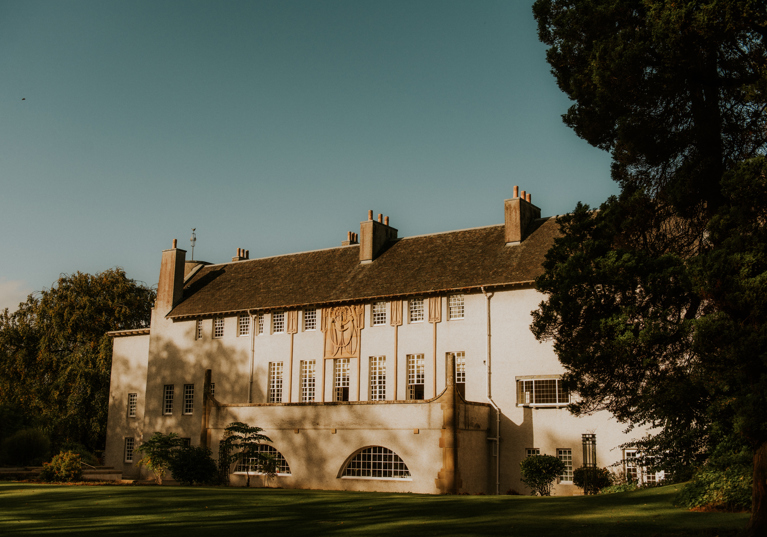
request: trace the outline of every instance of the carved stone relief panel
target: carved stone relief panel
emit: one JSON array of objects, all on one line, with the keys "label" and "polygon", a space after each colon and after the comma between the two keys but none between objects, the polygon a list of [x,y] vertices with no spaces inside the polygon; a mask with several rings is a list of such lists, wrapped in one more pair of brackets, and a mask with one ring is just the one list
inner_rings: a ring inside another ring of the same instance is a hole
[{"label": "carved stone relief panel", "polygon": [[364,305],[352,305],[350,306],[340,306],[329,308],[323,308],[321,326],[325,339],[324,354],[324,359],[347,358],[359,358],[361,330],[364,326]]}]

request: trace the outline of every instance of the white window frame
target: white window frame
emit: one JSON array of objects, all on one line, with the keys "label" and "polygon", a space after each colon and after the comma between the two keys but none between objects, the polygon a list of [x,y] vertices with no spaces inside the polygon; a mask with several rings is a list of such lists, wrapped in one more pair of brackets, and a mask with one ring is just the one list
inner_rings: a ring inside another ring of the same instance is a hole
[{"label": "white window frame", "polygon": [[409,469],[403,460],[393,451],[382,446],[371,446],[358,451],[348,460],[341,473],[341,479],[389,480],[402,481],[413,481]]},{"label": "white window frame", "polygon": [[173,410],[174,396],[175,386],[172,384],[168,385],[164,385],[163,394],[163,415],[173,415]]},{"label": "white window frame", "polygon": [[275,312],[271,314],[272,320],[272,333],[276,334],[279,333],[286,333],[286,316],[284,311],[280,312]]},{"label": "white window frame", "polygon": [[[406,354],[407,374],[407,387],[406,394],[407,400],[425,400],[425,365],[424,354]],[[415,397],[418,395],[416,386],[421,386],[420,393],[421,397]]]},{"label": "white window frame", "polygon": [[[278,466],[277,476],[288,476],[292,475],[289,465],[283,455],[271,445],[267,444],[259,444],[254,448],[259,455],[263,453],[270,455],[276,458]],[[253,475],[264,475],[257,470],[257,457],[252,457],[247,459],[243,457],[238,460],[234,473],[244,475],[248,474]]]},{"label": "white window frame", "polygon": [[213,330],[212,335],[213,339],[218,339],[223,338],[224,334],[225,324],[225,319],[222,317],[215,317],[213,320]]},{"label": "white window frame", "polygon": [[282,403],[283,387],[283,362],[279,362],[269,362],[269,370],[268,377],[269,381],[268,390],[268,403]]},{"label": "white window frame", "polygon": [[128,393],[127,410],[127,418],[135,418],[137,415],[137,405],[138,393]]},{"label": "white window frame", "polygon": [[250,316],[246,314],[238,315],[238,337],[242,336],[246,336],[250,335],[251,325],[251,320]]},{"label": "white window frame", "polygon": [[371,401],[382,401],[386,399],[386,356],[371,356],[369,359],[369,388],[370,392],[369,397]]},{"label": "white window frame", "polygon": [[303,331],[316,331],[317,325],[317,309],[308,309],[303,311]]},{"label": "white window frame", "polygon": [[257,317],[257,335],[263,335],[264,333],[264,326],[265,322],[263,313],[259,313]]},{"label": "white window frame", "polygon": [[419,323],[424,322],[424,298],[415,298],[408,301],[408,323]]},{"label": "white window frame", "polygon": [[194,384],[184,384],[183,389],[183,400],[182,415],[193,415],[194,409]]},{"label": "white window frame", "polygon": [[305,360],[300,362],[301,368],[301,402],[314,402],[316,395],[316,360]]},{"label": "white window frame", "polygon": [[372,303],[371,308],[371,326],[382,326],[386,325],[387,321],[387,302],[383,301],[380,301]]},{"label": "white window frame", "polygon": [[457,294],[453,295],[448,295],[448,320],[461,320],[465,318],[465,300],[463,294]]},{"label": "white window frame", "polygon": [[650,472],[646,467],[640,466],[636,459],[641,455],[638,449],[623,449],[623,466],[624,474],[628,480],[630,472],[635,477],[634,482],[640,485],[655,484],[660,480],[665,478],[665,471],[654,472]]},{"label": "white window frame", "polygon": [[203,321],[202,319],[198,319],[196,320],[195,329],[195,340],[201,340],[203,337]]},{"label": "white window frame", "polygon": [[[535,376],[531,377],[516,377],[517,401],[517,406],[538,407],[562,407],[570,404],[570,394],[562,388],[562,383],[561,376]],[[552,381],[554,386],[553,393],[551,389]]]},{"label": "white window frame", "polygon": [[573,457],[571,448],[556,448],[556,456],[565,464],[565,468],[562,474],[558,478],[559,482],[565,484],[572,484],[573,480]]},{"label": "white window frame", "polygon": [[333,359],[334,374],[333,375],[333,401],[340,402],[350,401],[350,359],[348,358]]},{"label": "white window frame", "polygon": [[135,439],[132,437],[125,437],[124,440],[124,463],[133,463],[135,446]]}]

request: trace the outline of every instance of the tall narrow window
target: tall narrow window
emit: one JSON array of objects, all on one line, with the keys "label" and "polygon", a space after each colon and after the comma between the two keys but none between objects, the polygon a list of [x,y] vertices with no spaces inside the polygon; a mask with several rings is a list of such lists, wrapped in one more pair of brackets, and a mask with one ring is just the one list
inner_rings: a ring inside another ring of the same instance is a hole
[{"label": "tall narrow window", "polygon": [[465,352],[462,351],[454,353],[455,363],[455,378],[456,388],[460,395],[465,398],[466,374]]},{"label": "tall narrow window", "polygon": [[240,315],[238,318],[238,336],[243,336],[250,335],[250,327],[251,321],[249,315]]},{"label": "tall narrow window", "polygon": [[137,393],[128,393],[128,397],[127,416],[131,418],[136,417],[137,409]]},{"label": "tall narrow window", "polygon": [[370,400],[374,401],[385,400],[386,396],[386,360],[385,356],[380,356],[376,357],[370,357],[369,369],[370,373]]},{"label": "tall narrow window", "polygon": [[272,314],[272,333],[285,333],[285,312],[277,312]]},{"label": "tall narrow window", "polygon": [[334,401],[349,401],[350,373],[350,361],[347,357],[346,359],[334,359]]},{"label": "tall narrow window", "polygon": [[572,451],[571,449],[557,449],[557,457],[564,463],[565,467],[562,474],[559,477],[560,482],[573,482],[573,474]]},{"label": "tall narrow window", "polygon": [[215,383],[211,382],[210,387],[210,396],[214,396],[215,394]]},{"label": "tall narrow window", "polygon": [[213,338],[222,338],[224,335],[224,318],[214,318],[213,323]]},{"label": "tall narrow window", "polygon": [[134,448],[135,442],[134,438],[130,437],[125,439],[124,446],[124,463],[133,463]]},{"label": "tall narrow window", "polygon": [[590,434],[582,434],[583,456],[583,466],[586,467],[597,468],[596,453],[596,435],[592,433]]},{"label": "tall narrow window", "polygon": [[316,314],[317,312],[315,308],[310,310],[304,310],[303,316],[304,324],[304,328],[303,326],[304,331],[311,331],[316,330],[316,321],[317,317]]},{"label": "tall narrow window", "polygon": [[173,412],[174,386],[175,385],[164,385],[163,404],[163,415],[171,415]]},{"label": "tall narrow window", "polygon": [[307,361],[301,361],[301,402],[313,402],[315,399],[315,387],[316,383],[315,378],[315,360],[309,360]]},{"label": "tall narrow window", "polygon": [[407,399],[412,400],[424,400],[424,383],[425,379],[424,368],[424,354],[407,355]]},{"label": "tall narrow window", "polygon": [[409,322],[411,323],[422,322],[424,319],[424,299],[420,298],[415,299],[411,299],[409,302]]},{"label": "tall narrow window", "polygon": [[282,402],[283,380],[283,362],[270,362],[269,367],[269,382],[268,403],[277,403]]},{"label": "tall narrow window", "polygon": [[194,406],[194,384],[185,384],[184,387],[183,415],[189,415],[193,414]]},{"label": "tall narrow window", "polygon": [[372,304],[371,315],[371,325],[376,326],[385,325],[387,320],[386,307],[386,302],[376,302]]},{"label": "tall narrow window", "polygon": [[198,319],[197,321],[196,319],[195,335],[195,339],[198,340],[202,339],[203,335],[203,321],[202,319]]},{"label": "tall narrow window", "polygon": [[464,319],[464,295],[450,295],[448,299],[448,319],[451,320]]},{"label": "tall narrow window", "polygon": [[637,457],[637,451],[632,449],[632,450],[624,450],[624,469],[625,475],[627,480],[634,483],[639,483],[639,473],[637,463],[636,461]]},{"label": "tall narrow window", "polygon": [[264,314],[258,314],[257,323],[257,334],[260,335],[264,333]]}]

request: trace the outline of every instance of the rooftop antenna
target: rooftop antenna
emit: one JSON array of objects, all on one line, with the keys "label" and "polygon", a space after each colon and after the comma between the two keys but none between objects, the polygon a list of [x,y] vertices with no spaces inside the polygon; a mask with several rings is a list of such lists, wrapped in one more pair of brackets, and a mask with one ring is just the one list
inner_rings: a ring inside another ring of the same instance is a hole
[{"label": "rooftop antenna", "polygon": [[195,232],[196,228],[192,228],[192,234],[190,239],[191,245],[191,259],[193,262],[194,258],[194,248],[196,241],[196,236]]}]

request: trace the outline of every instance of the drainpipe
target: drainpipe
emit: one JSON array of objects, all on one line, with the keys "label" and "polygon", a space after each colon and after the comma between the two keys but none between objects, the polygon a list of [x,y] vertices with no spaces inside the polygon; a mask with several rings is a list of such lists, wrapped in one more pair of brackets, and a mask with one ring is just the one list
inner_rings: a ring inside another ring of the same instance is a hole
[{"label": "drainpipe", "polygon": [[255,346],[254,344],[255,340],[255,335],[258,326],[257,323],[258,322],[257,315],[250,312],[248,312],[251,318],[251,349],[250,378],[248,388],[248,404],[252,403],[252,392],[254,377]]},{"label": "drainpipe", "polygon": [[496,436],[487,439],[495,443],[496,469],[496,495],[500,495],[500,421],[501,413],[500,409],[492,398],[492,385],[491,381],[492,375],[491,344],[491,314],[490,301],[494,294],[493,292],[488,293],[483,286],[481,289],[487,300],[487,344],[486,353],[487,375],[487,398],[491,405],[496,410]]}]

